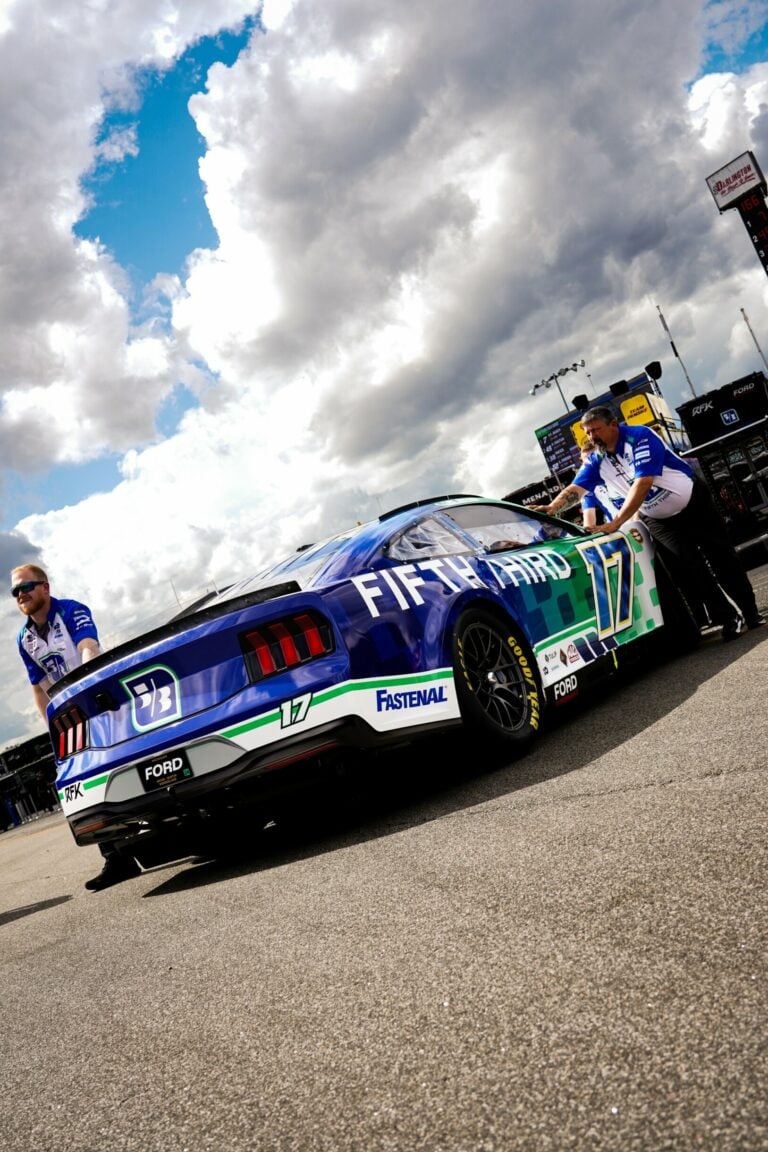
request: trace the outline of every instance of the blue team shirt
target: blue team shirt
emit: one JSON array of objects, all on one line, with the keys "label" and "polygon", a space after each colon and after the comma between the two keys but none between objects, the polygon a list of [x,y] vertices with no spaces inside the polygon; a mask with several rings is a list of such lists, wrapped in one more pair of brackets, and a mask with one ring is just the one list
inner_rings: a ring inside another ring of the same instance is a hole
[{"label": "blue team shirt", "polygon": [[593,452],[576,473],[572,483],[593,493],[601,505],[620,509],[635,479],[642,477],[654,477],[655,483],[648,491],[639,511],[646,517],[662,519],[676,514],[687,506],[693,486],[693,471],[690,465],[671,450],[657,433],[646,427],[620,424],[615,454]]},{"label": "blue team shirt", "polygon": [[585,492],[581,500],[582,509],[599,508],[608,520],[612,520],[620,509],[623,501],[617,497],[611,498],[607,486],[601,483],[597,485],[594,490]]},{"label": "blue team shirt", "polygon": [[68,672],[82,664],[82,657],[76,645],[82,640],[88,638],[98,641],[98,633],[89,608],[82,603],[72,600],[59,600],[51,597],[48,619],[49,627],[46,637],[42,638],[29,618],[21,628],[17,637],[19,650],[30,680],[33,685],[40,683],[47,676],[53,682],[59,680]]}]

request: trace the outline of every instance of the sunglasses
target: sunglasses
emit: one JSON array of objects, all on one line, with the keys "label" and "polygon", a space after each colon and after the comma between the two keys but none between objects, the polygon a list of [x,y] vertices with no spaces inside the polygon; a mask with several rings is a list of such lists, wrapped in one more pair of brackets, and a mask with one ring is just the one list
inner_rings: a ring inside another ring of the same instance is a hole
[{"label": "sunglasses", "polygon": [[47,582],[38,579],[37,581],[28,581],[17,584],[11,590],[11,594],[14,599],[18,598],[19,595],[23,593],[25,594],[30,592],[37,586]]}]

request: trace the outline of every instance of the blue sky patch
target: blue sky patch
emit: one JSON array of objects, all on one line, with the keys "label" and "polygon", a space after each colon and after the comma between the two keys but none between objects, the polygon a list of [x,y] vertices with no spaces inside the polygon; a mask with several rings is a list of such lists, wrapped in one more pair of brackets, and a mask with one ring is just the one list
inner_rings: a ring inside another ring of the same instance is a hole
[{"label": "blue sky patch", "polygon": [[739,74],[746,72],[755,63],[764,62],[768,56],[768,19],[750,35],[735,43],[729,48],[718,42],[710,44],[703,58],[700,75],[721,72],[733,72]]},{"label": "blue sky patch", "polygon": [[204,151],[204,143],[186,106],[191,95],[204,90],[208,70],[216,61],[231,66],[248,42],[258,19],[249,17],[240,28],[202,39],[187,50],[167,72],[150,69],[137,73],[136,82],[140,100],[139,110],[114,109],[105,114],[97,142],[102,143],[118,131],[133,129],[138,152],[119,161],[101,160],[83,180],[83,187],[95,203],[75,228],[77,236],[101,241],[130,275],[136,293],[158,273],[180,273],[191,249],[215,246],[218,240],[206,208],[197,164]]}]

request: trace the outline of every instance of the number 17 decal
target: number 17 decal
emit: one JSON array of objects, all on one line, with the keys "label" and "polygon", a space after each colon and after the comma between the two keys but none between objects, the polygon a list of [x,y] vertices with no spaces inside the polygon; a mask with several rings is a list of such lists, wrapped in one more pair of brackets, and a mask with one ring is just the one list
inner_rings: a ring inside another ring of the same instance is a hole
[{"label": "number 17 decal", "polygon": [[281,727],[285,728],[301,722],[305,719],[308,713],[312,698],[312,693],[306,694],[283,702],[280,707],[281,715]]},{"label": "number 17 decal", "polygon": [[625,535],[620,533],[610,536],[594,537],[588,543],[576,545],[584,560],[592,580],[598,635],[601,639],[611,634],[622,630],[631,625],[634,587],[634,558],[633,551]]}]

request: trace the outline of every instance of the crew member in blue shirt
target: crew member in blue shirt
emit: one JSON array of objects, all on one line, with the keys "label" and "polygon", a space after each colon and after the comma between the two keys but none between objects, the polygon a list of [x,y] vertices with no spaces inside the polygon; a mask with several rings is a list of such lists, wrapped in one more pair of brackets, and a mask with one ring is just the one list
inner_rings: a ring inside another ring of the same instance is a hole
[{"label": "crew member in blue shirt", "polygon": [[[18,648],[29,677],[36,706],[47,724],[48,688],[68,672],[91,660],[101,652],[97,630],[89,608],[78,601],[52,598],[47,573],[37,565],[26,564],[11,570],[11,593],[26,620],[18,634]],[[119,845],[100,845],[105,862],[102,872],[84,884],[87,889],[97,891],[139,874],[141,870],[134,857],[121,853]]]},{"label": "crew member in blue shirt", "polygon": [[550,504],[537,509],[555,515],[583,498],[584,493],[605,485],[612,502],[619,504],[614,516],[592,530],[606,535],[617,531],[625,522],[640,515],[658,547],[672,553],[688,577],[694,597],[705,604],[721,627],[723,639],[732,639],[748,628],[755,628],[765,622],[756,605],[754,589],[732,545],[704,481],[697,477],[688,463],[673,452],[655,432],[646,426],[619,424],[613,409],[600,405],[586,410],[580,420],[592,451],[571,482]]}]

